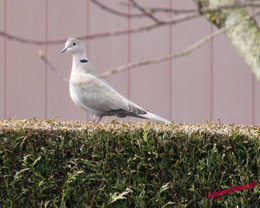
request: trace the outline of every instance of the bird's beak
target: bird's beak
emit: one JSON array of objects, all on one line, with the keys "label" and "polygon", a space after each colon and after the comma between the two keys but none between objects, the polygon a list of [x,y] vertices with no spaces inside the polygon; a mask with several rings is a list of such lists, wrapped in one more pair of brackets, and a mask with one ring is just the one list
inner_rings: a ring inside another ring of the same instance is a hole
[{"label": "bird's beak", "polygon": [[66,52],[67,48],[66,47],[60,52],[62,53]]}]

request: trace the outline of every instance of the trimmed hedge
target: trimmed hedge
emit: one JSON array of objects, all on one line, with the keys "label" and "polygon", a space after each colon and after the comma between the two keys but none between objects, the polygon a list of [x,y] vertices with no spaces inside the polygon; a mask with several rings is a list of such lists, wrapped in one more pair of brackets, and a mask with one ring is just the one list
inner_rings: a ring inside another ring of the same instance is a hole
[{"label": "trimmed hedge", "polygon": [[259,171],[259,158],[260,128],[255,126],[248,126],[226,125],[210,123],[199,125],[170,125],[146,123],[119,123],[95,124],[79,122],[68,122],[27,120],[23,121],[11,120],[1,120],[0,125],[0,207],[28,208],[49,207],[79,208],[90,207],[151,208],[186,207],[257,207],[260,193],[259,184],[250,190],[244,190],[225,195],[220,198],[208,199],[208,193],[230,188],[231,185],[237,186],[254,182],[258,183]]}]

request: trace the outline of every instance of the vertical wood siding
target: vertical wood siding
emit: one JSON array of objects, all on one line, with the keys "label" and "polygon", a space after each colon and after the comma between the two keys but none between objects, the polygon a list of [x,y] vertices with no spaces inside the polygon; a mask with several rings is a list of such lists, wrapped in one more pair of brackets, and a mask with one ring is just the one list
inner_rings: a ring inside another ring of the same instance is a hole
[{"label": "vertical wood siding", "polygon": [[[177,118],[181,122],[186,122],[188,121],[192,123],[201,122],[212,119],[211,110],[212,110],[211,97],[211,92],[212,88],[211,77],[212,70],[211,65],[211,42],[209,42],[203,47],[188,56],[179,58],[172,61],[172,118]],[[190,21],[182,23],[172,27],[172,49],[174,53],[177,53],[188,47],[192,44],[201,39],[211,32],[211,26],[202,18],[197,18]],[[172,6],[177,9],[194,9],[195,7],[192,1],[186,1],[185,5],[181,0],[176,1],[172,1],[176,3]]]},{"label": "vertical wood siding", "polygon": [[[218,119],[224,123],[253,124],[260,125],[260,82],[255,79],[250,70],[232,47],[226,37],[222,35],[206,44],[201,48],[189,55],[181,58],[154,65],[145,66],[109,76],[106,80],[121,93],[144,108],[176,122],[199,123],[209,120],[218,121]],[[14,117],[21,119],[35,117],[39,119],[45,119],[56,117],[61,120],[88,120],[91,116],[74,105],[69,96],[68,84],[57,75],[57,73],[69,79],[72,58],[69,54],[61,55],[60,52],[65,44],[59,44],[43,46],[24,44],[0,37],[0,119]],[[72,1],[44,0],[40,1],[28,0],[1,0],[0,5],[0,30],[16,36],[37,40],[55,40],[76,36],[87,35],[119,30],[136,28],[148,24],[152,24],[152,20],[145,18],[128,18],[120,17],[103,10],[89,1],[83,0]],[[88,57],[98,74],[117,66],[146,59],[162,56],[171,52],[176,54],[216,29],[202,18],[198,18],[176,25],[161,27],[152,31],[84,41],[87,45]],[[139,3],[145,6],[164,7],[179,9],[195,9],[193,1],[173,0],[165,0],[159,1],[143,0]],[[119,5],[120,0],[99,1],[122,12],[132,14],[136,13],[135,9]],[[37,56],[40,49],[56,69],[56,73],[49,69],[45,63]],[[159,17],[165,18],[174,17],[174,15],[160,13]]]},{"label": "vertical wood siding", "polygon": [[[44,114],[44,83],[44,76],[45,64],[40,61],[38,55],[39,47],[34,45],[26,45],[9,40],[7,40],[6,43],[5,57],[6,67],[6,97],[4,98],[6,103],[6,117],[13,117],[21,118],[26,117],[36,117],[43,118]],[[45,1],[40,1],[28,0],[25,5],[24,1],[9,0],[5,1],[6,17],[5,15],[6,26],[6,33],[15,34],[28,39],[37,39],[44,40],[45,36]]]},{"label": "vertical wood siding", "polygon": [[[5,116],[5,101],[6,103],[5,96],[5,75],[5,39],[1,37],[0,38],[0,76],[0,118],[4,118]],[[0,5],[0,29],[1,31],[5,31],[5,1],[2,1]]]},{"label": "vertical wood siding", "polygon": [[[251,94],[252,92],[252,109],[251,107],[252,117],[253,117],[251,123],[253,124],[260,125],[260,81],[257,81],[255,77],[253,76],[252,75],[251,90],[252,88]],[[256,18],[259,26],[260,23],[260,18],[259,16]],[[259,8],[258,9],[259,11]]]},{"label": "vertical wood siding", "polygon": [[[133,101],[137,103],[144,108],[148,110],[166,118],[170,119],[171,115],[169,113],[170,96],[169,93],[169,83],[170,81],[168,73],[169,73],[169,61],[152,65],[144,66],[130,71],[130,81],[129,98]],[[152,59],[169,53],[170,48],[169,41],[170,43],[169,31],[170,27],[166,26],[155,30],[151,33],[141,33],[131,34],[130,37],[131,44],[130,45],[130,62],[136,62],[147,59]],[[137,28],[148,24],[152,24],[154,22],[149,19],[142,19],[136,18],[131,20],[131,28]],[[153,1],[153,7],[169,7],[169,1]],[[141,2],[143,6],[151,6],[151,1],[146,0]],[[163,18],[170,18],[168,16],[161,14]],[[136,13],[135,9],[132,13]]]}]

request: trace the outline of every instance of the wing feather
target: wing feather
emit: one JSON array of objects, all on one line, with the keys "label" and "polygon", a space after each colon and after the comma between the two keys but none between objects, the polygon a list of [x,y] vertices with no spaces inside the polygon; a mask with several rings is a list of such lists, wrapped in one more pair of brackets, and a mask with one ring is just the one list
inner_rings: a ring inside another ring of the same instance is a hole
[{"label": "wing feather", "polygon": [[80,79],[82,79],[81,81],[77,81],[76,88],[81,91],[79,94],[81,95],[80,100],[81,105],[84,105],[83,108],[85,107],[89,109],[92,109],[97,112],[104,115],[117,115],[122,117],[127,115],[136,116],[147,113],[145,110],[130,101],[117,92],[115,89],[110,86],[104,81],[99,79],[94,76],[89,74],[84,78],[81,73]]}]

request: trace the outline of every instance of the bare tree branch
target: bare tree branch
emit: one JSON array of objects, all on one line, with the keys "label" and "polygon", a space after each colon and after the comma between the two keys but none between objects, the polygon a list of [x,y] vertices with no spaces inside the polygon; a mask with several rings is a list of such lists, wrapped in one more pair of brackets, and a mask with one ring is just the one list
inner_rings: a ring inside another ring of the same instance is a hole
[{"label": "bare tree branch", "polygon": [[[194,9],[180,9],[168,8],[164,8],[160,7],[162,8],[152,7],[145,7],[145,9],[146,9],[152,13],[172,13],[176,14],[196,12],[198,10]],[[129,3],[123,2],[119,3],[124,6],[131,7],[132,7],[134,6]]]},{"label": "bare tree branch", "polygon": [[198,11],[195,9],[181,9],[165,8],[160,8],[149,7],[145,8],[147,9],[153,13],[157,13],[161,12],[166,13],[181,14],[186,13],[192,13]]},{"label": "bare tree branch", "polygon": [[[233,3],[229,3],[221,5],[217,7],[208,8],[204,8],[202,11],[203,13],[208,12],[215,11],[220,9],[231,8],[237,8],[254,7],[260,7],[260,4],[259,0],[257,1],[259,2],[255,1],[247,1],[241,2],[243,1],[237,1]],[[151,11],[152,12],[163,12],[180,13],[178,12],[185,13],[189,13],[199,11],[195,9],[187,10],[177,10],[169,8],[159,8],[147,7],[146,9]]]},{"label": "bare tree branch", "polygon": [[[230,4],[222,5],[218,7],[210,8],[203,8],[199,13],[198,11],[191,13],[183,15],[180,15],[174,18],[166,20],[161,20],[160,24],[156,23],[132,29],[126,29],[109,32],[100,33],[96,34],[89,35],[85,35],[77,37],[83,40],[90,39],[102,38],[107,37],[123,35],[131,33],[137,33],[145,31],[149,31],[158,27],[163,26],[180,23],[200,16],[202,12],[202,14],[209,12],[213,12],[223,8],[243,7],[247,7],[251,6],[253,7],[260,6],[260,3],[254,2],[242,2],[244,3],[234,4]],[[45,41],[29,39],[9,34],[3,31],[0,31],[0,36],[4,37],[10,40],[16,41],[24,44],[41,45],[51,45],[64,43],[67,40],[65,39],[51,40]]]},{"label": "bare tree branch", "polygon": [[[209,12],[211,11],[226,8],[231,8],[248,7],[260,7],[260,3],[256,1],[252,0],[253,1],[246,1],[246,0],[243,2],[239,0],[237,0],[237,1],[231,4],[224,4],[221,6],[214,8],[208,9],[210,10],[205,10],[205,7],[204,10],[204,14],[205,12]],[[192,13],[197,11],[198,13],[198,9],[183,9],[165,8],[149,7],[145,7],[143,8],[152,13],[162,12],[167,13],[172,13],[176,14],[183,13]],[[120,4],[128,6],[132,6],[133,7],[132,5],[128,3],[123,2]]]},{"label": "bare tree branch", "polygon": [[155,23],[160,24],[161,24],[161,20],[160,20],[154,16],[151,12],[147,11],[148,10],[138,4],[135,0],[129,0],[135,8],[137,8],[140,12],[141,10],[142,14],[146,16],[155,22]]},{"label": "bare tree branch", "polygon": [[[96,0],[90,0],[91,2],[105,11],[110,12],[110,13],[121,17],[128,18],[141,18],[146,16],[143,14],[132,14],[124,13],[115,9],[112,8]],[[189,13],[198,11],[195,9],[180,9],[162,8],[146,7],[142,7],[151,13],[153,14],[158,13],[166,13],[164,12],[178,14],[185,13]],[[133,7],[134,6],[129,3],[123,2],[119,3],[124,6],[131,7]]]},{"label": "bare tree branch", "polygon": [[[166,20],[160,23],[161,24],[156,23],[144,26],[142,26],[138,28],[130,29],[126,29],[109,32],[99,33],[90,35],[78,36],[77,38],[82,39],[80,40],[93,39],[107,37],[123,35],[131,33],[137,33],[145,31],[149,31],[158,27],[165,25],[174,24],[188,20],[199,16],[199,13],[195,12],[194,13],[181,16],[179,16],[170,20]],[[11,40],[26,44],[39,45],[51,45],[64,43],[67,39],[62,39],[45,41],[29,39],[24,38],[10,34],[0,31],[0,36],[2,36],[10,40]]]},{"label": "bare tree branch", "polygon": [[113,68],[103,73],[98,77],[105,78],[115,73],[123,72],[123,71],[142,66],[151,64],[160,63],[168,60],[175,59],[179,57],[187,55],[199,48],[207,42],[212,39],[224,33],[233,27],[252,17],[256,16],[260,14],[260,12],[258,11],[251,15],[249,15],[240,19],[231,25],[227,27],[223,27],[223,28],[205,37],[192,45],[186,49],[178,53],[174,54],[169,54],[158,58],[150,59],[138,62],[133,63],[129,63],[125,65],[119,67]]},{"label": "bare tree branch", "polygon": [[159,63],[169,60],[179,58],[177,57],[185,56],[191,53],[195,50],[199,48],[207,42],[212,39],[223,33],[224,33],[225,30],[223,29],[221,30],[219,30],[205,37],[192,45],[186,49],[178,53],[173,54],[169,54],[161,57],[152,59],[148,59],[143,61],[133,63],[129,63],[125,65],[119,67],[113,68],[103,73],[98,77],[105,78],[115,73],[123,72],[123,71],[138,67],[152,64]]},{"label": "bare tree branch", "polygon": [[142,14],[129,14],[118,11],[112,8],[107,6],[96,0],[91,0],[92,4],[93,3],[102,9],[118,16],[129,18],[137,18],[144,17],[144,15]]}]

